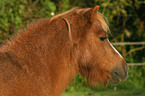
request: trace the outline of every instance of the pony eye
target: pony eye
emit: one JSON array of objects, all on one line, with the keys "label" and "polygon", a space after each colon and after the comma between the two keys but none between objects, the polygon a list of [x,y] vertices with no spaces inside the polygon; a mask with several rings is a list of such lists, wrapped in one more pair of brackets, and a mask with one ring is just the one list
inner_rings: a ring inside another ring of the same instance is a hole
[{"label": "pony eye", "polygon": [[99,40],[103,41],[107,39],[107,38],[108,37],[104,36],[99,38],[101,39]]}]

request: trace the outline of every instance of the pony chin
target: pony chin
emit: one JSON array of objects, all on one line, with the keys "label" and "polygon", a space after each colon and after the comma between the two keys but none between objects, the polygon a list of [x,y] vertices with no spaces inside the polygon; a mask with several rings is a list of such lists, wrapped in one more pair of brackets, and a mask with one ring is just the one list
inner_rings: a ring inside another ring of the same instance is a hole
[{"label": "pony chin", "polygon": [[[85,78],[87,86],[88,85],[92,85],[90,86],[96,87],[96,85],[101,84],[106,85],[107,86],[110,80],[110,76],[111,78],[110,74],[111,73],[107,71],[99,68],[93,68],[87,71],[85,70],[83,71],[82,69],[81,72]],[[87,69],[89,69],[88,67]]]}]

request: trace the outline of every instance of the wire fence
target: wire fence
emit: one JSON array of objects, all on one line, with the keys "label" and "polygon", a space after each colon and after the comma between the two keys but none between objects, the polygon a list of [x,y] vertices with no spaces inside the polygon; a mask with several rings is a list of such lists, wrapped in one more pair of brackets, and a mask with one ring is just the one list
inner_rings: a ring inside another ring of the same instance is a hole
[{"label": "wire fence", "polygon": [[116,43],[111,43],[114,45],[145,45],[145,42],[114,42]]},{"label": "wire fence", "polygon": [[141,66],[145,65],[145,63],[127,63],[128,66],[135,66],[133,65],[137,66]]},{"label": "wire fence", "polygon": [[[116,42],[111,44],[116,45],[143,45],[144,47],[145,43],[145,42]],[[129,67],[130,66],[141,66],[145,65],[145,63],[127,63]],[[144,53],[145,55],[145,52]]]}]

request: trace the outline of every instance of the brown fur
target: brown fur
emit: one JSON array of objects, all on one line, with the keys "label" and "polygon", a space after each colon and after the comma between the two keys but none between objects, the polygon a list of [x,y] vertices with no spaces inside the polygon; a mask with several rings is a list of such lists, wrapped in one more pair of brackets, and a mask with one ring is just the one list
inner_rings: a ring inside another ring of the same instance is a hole
[{"label": "brown fur", "polygon": [[[102,15],[99,15],[97,7],[93,8],[79,9],[77,8],[67,12],[59,15],[50,19],[43,19],[35,24],[31,24],[29,27],[13,38],[0,48],[0,96],[58,96],[64,91],[66,86],[72,79],[77,73],[83,74],[86,79],[92,84],[95,85],[96,82],[100,83],[104,83],[108,82],[109,78],[111,79],[110,73],[111,73],[114,67],[119,66],[122,70],[121,63],[117,63],[119,62],[125,61],[117,55],[111,48],[109,49],[110,45],[105,41],[102,45],[102,41],[98,38],[104,34],[107,34],[108,27],[103,18]],[[71,34],[69,34],[68,26],[66,22],[65,22],[63,18],[67,19],[70,24],[68,25],[71,29]],[[91,17],[93,14],[97,18]],[[72,40],[70,40],[69,35],[71,35]],[[104,47],[104,43],[108,48]],[[110,63],[110,65],[107,64]]]}]

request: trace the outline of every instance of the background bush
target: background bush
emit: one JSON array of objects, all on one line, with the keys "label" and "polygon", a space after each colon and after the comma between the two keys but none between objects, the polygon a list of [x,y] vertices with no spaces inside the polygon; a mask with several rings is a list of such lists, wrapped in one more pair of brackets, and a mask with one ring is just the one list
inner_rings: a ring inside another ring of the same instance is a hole
[{"label": "background bush", "polygon": [[[93,7],[97,5],[101,6],[99,11],[108,19],[108,20],[110,24],[110,28],[113,35],[113,39],[111,36],[111,42],[130,42],[145,41],[145,32],[144,28],[145,22],[145,11],[144,13],[145,5],[145,1],[143,0],[0,0],[0,44],[1,44],[12,35],[16,34],[18,31],[18,29],[22,29],[26,27],[30,22],[35,21],[38,19],[47,17],[51,17],[58,14],[66,11],[70,9],[78,6],[83,8],[86,7]],[[129,89],[136,88],[145,88],[145,66],[130,66],[129,76],[130,76],[128,80],[126,82],[122,82],[118,85],[116,85],[118,89],[119,88],[125,88]],[[136,63],[138,62],[145,63],[145,46],[143,45],[132,45],[128,46],[115,46],[120,53],[121,53],[128,63]],[[74,78],[72,85],[66,90],[72,90],[72,91],[82,87],[86,87],[86,85],[82,76],[78,75]],[[99,86],[101,87],[99,88],[105,88],[103,87]]]}]

